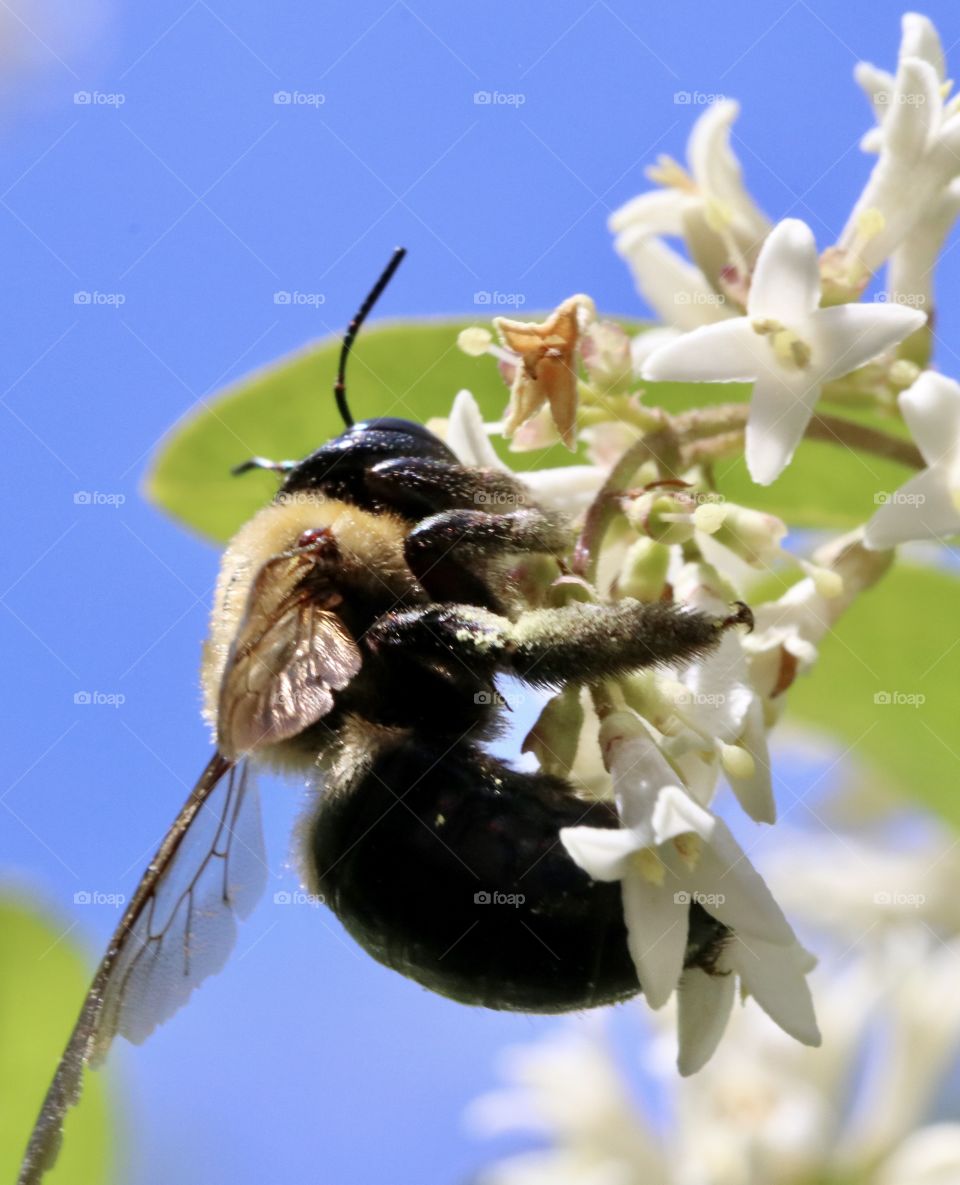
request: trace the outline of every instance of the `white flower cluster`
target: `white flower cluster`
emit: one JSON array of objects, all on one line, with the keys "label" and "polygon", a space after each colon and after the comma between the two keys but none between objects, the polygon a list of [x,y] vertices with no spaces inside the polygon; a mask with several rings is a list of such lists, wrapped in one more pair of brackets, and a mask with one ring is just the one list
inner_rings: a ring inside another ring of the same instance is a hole
[{"label": "white flower cluster", "polygon": [[[960,385],[928,369],[933,264],[960,204],[960,105],[948,97],[939,38],[927,18],[909,14],[896,76],[862,64],[856,75],[871,97],[879,124],[863,141],[878,161],[839,241],[819,255],[811,229],[794,218],[772,225],[750,196],[729,139],[739,107],[729,99],[714,103],[697,121],[688,144],[688,169],[663,156],[649,175],[661,187],[634,198],[609,223],[641,293],[667,324],[634,337],[598,317],[591,298],[572,296],[543,322],[495,318],[499,342],[483,327],[464,330],[458,344],[470,356],[493,355],[511,392],[503,424],[486,426],[471,395],[461,392],[443,432],[462,461],[474,465],[502,467],[489,435],[500,429],[516,450],[586,447],[586,462],[525,474],[539,499],[581,516],[581,533],[569,572],[548,595],[664,601],[722,617],[736,599],[752,605],[754,631],[728,631],[721,646],[704,660],[609,681],[582,697],[563,690],[544,710],[526,745],[544,766],[618,805],[620,830],[573,826],[560,834],[568,853],[595,880],[620,882],[631,954],[648,1004],[658,1010],[675,996],[682,1075],[701,1069],[721,1041],[736,994],[753,997],[784,1031],[809,1046],[821,1040],[806,977],[816,961],[802,948],[779,906],[712,803],[724,778],[749,818],[768,825],[777,818],[766,738],[793,680],[815,662],[818,645],[852,601],[886,572],[898,542],[960,533]],[[779,518],[726,500],[715,483],[715,463],[743,453],[753,482],[765,486],[778,479],[807,435],[898,459],[919,471],[881,504],[864,526],[802,560],[782,545],[788,529]],[[648,383],[752,383],[751,399],[671,414],[667,387],[657,408]],[[690,963],[691,912],[705,913],[730,931],[713,967]],[[901,418],[914,441],[820,410],[826,401],[843,408],[845,400]],[[860,300],[873,271],[889,260],[885,299]],[[682,239],[689,261],[667,241]]]},{"label": "white flower cluster", "polygon": [[[825,1181],[854,1181],[864,1185],[951,1185],[960,1179],[960,1123],[929,1121],[930,1107],[960,1040],[960,999],[955,987],[960,944],[898,932],[843,970],[817,984],[825,1048],[816,1052],[798,1047],[755,1012],[739,1013],[730,1036],[706,1072],[679,1083],[655,1047],[647,1060],[644,1096],[671,1102],[672,1124],[659,1132],[649,1122],[601,1024],[564,1028],[533,1045],[511,1050],[504,1067],[510,1086],[476,1100],[468,1112],[469,1127],[480,1136],[525,1130],[549,1141],[549,1147],[510,1156],[478,1175],[478,1185],[593,1185],[597,1183],[677,1185],[796,1185]],[[867,1048],[874,1054],[868,1079],[860,1071]],[[887,1038],[879,1048],[871,1044],[871,1033],[879,1028]]]}]

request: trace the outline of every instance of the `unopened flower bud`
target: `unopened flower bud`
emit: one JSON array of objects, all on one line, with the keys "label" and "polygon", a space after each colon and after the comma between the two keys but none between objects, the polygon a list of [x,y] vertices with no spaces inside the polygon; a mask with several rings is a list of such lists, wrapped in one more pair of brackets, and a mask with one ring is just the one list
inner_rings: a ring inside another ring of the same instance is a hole
[{"label": "unopened flower bud", "polygon": [[751,565],[764,566],[776,558],[782,541],[787,533],[787,527],[778,517],[749,508],[727,504],[725,517],[713,537]]},{"label": "unopened flower bud", "polygon": [[478,357],[486,353],[493,340],[491,332],[484,328],[477,326],[466,328],[459,333],[457,339],[458,348],[467,355]]},{"label": "unopened flower bud", "polygon": [[575,759],[584,717],[579,688],[571,686],[550,699],[541,712],[535,724],[523,742],[522,753],[530,752],[535,756],[542,770],[549,773],[564,777],[569,774]]},{"label": "unopened flower bud", "polygon": [[659,601],[665,587],[670,558],[670,549],[650,538],[646,537],[638,540],[627,550],[617,582],[617,588],[620,595],[643,601]]},{"label": "unopened flower bud", "polygon": [[629,523],[638,531],[663,544],[676,544],[686,542],[693,538],[694,530],[692,508],[660,490],[646,492],[631,500],[625,508],[625,515]]}]

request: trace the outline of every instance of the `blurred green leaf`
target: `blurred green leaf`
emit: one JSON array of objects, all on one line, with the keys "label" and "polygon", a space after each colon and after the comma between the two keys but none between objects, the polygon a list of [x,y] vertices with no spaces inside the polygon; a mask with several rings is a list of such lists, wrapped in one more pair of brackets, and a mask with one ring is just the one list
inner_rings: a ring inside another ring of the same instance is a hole
[{"label": "blurred green leaf", "polygon": [[[222,542],[273,495],[277,478],[261,472],[233,479],[229,469],[255,453],[275,459],[300,458],[341,430],[331,394],[340,342],[328,338],[241,380],[188,414],[169,434],[156,456],[146,482],[147,495],[186,526]],[[357,419],[390,414],[424,421],[448,414],[455,393],[466,386],[474,393],[487,419],[500,417],[508,396],[493,359],[465,357],[456,346],[456,335],[469,320],[382,324],[366,329],[354,348],[349,378],[350,403]],[[787,472],[770,488],[753,485],[741,460],[716,466],[720,491],[730,500],[743,502],[779,515],[795,526],[848,526],[864,520],[873,512],[875,492],[895,489],[909,474],[901,466],[828,444],[806,441]],[[745,385],[647,384],[645,402],[675,411],[705,404],[747,399],[749,389]],[[561,445],[542,453],[511,454],[499,439],[496,447],[518,470],[571,463]]]},{"label": "blurred green leaf", "polygon": [[[14,1181],[33,1124],[88,987],[91,972],[74,946],[66,938],[66,927],[50,921],[18,899],[0,899],[0,1123],[0,1181]],[[103,1078],[96,1074],[88,1074],[82,1101],[67,1116],[64,1144],[55,1168],[44,1181],[52,1185],[105,1185],[112,1177],[112,1143]]]},{"label": "blurred green leaf", "polygon": [[821,647],[821,658],[810,678],[800,678],[790,691],[789,715],[814,725],[838,739],[848,755],[865,763],[883,783],[909,798],[916,798],[954,823],[960,825],[960,731],[957,724],[957,689],[960,685],[960,652],[955,621],[960,601],[960,579],[941,570],[902,565],[895,568],[845,615]]}]

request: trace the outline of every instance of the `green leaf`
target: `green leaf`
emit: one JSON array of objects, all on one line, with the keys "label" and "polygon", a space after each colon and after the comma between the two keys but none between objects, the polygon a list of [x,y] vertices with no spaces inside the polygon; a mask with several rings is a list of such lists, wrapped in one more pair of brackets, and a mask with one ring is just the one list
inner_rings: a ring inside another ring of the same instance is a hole
[{"label": "green leaf", "polygon": [[822,645],[820,660],[809,677],[799,679],[789,692],[789,714],[835,736],[852,759],[862,760],[877,778],[906,797],[917,799],[955,824],[960,824],[960,731],[957,726],[957,689],[960,684],[960,647],[956,643],[955,617],[960,600],[960,580],[945,571],[902,565],[894,568],[878,585],[857,602]]},{"label": "green leaf", "polygon": [[[277,459],[300,458],[342,430],[331,395],[340,342],[328,338],[241,380],[188,414],[165,439],[145,482],[148,496],[186,526],[222,542],[274,494],[277,478],[262,472],[231,478],[230,469],[253,454]],[[493,359],[467,357],[455,346],[458,332],[472,322],[458,320],[383,324],[366,329],[355,346],[349,376],[350,403],[357,419],[379,415],[395,415],[423,421],[447,415],[456,392],[467,386],[475,395],[486,419],[499,419],[508,395]],[[727,498],[775,513],[793,525],[819,527],[848,526],[864,520],[873,512],[875,492],[896,489],[909,474],[900,466],[823,443],[805,441],[787,472],[770,488],[752,484],[741,459],[716,466],[720,490]],[[741,384],[646,384],[645,402],[672,411],[748,398],[749,388]],[[570,463],[570,456],[560,446],[538,453],[510,453],[505,442],[494,440],[499,452],[517,470]]]},{"label": "green leaf", "polygon": [[[791,464],[772,485],[765,487],[755,484],[748,474],[743,456],[717,463],[714,475],[720,492],[731,502],[743,504],[778,516],[792,526],[810,528],[850,528],[866,521],[876,510],[876,494],[895,491],[914,471],[905,466],[839,445],[815,440],[803,440]],[[664,407],[671,412],[716,404],[748,401],[752,389],[746,384],[645,383],[644,404]],[[891,435],[906,437],[907,431],[900,421],[848,408],[823,407],[825,411],[882,430]]]},{"label": "green leaf", "polygon": [[[90,970],[72,943],[64,939],[67,927],[44,918],[21,900],[0,898],[0,1128],[0,1181],[14,1181],[27,1140],[89,984]],[[112,1142],[103,1077],[88,1074],[82,1101],[67,1116],[64,1144],[55,1168],[44,1181],[52,1185],[105,1185],[112,1177]]]}]

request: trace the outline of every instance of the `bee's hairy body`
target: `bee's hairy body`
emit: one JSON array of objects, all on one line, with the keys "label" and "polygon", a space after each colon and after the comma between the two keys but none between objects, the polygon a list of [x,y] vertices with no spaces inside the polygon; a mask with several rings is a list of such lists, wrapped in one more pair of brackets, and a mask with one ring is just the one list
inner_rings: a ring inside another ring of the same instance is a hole
[{"label": "bee's hairy body", "polygon": [[[17,1185],[37,1185],[58,1156],[65,1112],[80,1096],[85,1067],[102,1059],[115,1035],[140,1042],[224,962],[238,919],[251,910],[266,878],[251,759],[289,771],[309,771],[319,792],[299,832],[304,877],[372,956],[440,994],[493,1008],[556,1012],[621,1000],[641,990],[629,952],[619,884],[595,882],[566,855],[560,828],[584,823],[612,829],[620,824],[611,803],[583,798],[562,777],[515,770],[483,748],[502,730],[503,709],[494,680],[509,674],[535,687],[591,684],[644,666],[690,660],[714,647],[727,627],[752,621],[745,605],[724,620],[633,599],[532,609],[508,575],[519,559],[561,557],[570,549],[570,526],[561,516],[536,505],[523,483],[500,470],[468,468],[435,434],[415,422],[387,417],[354,424],[345,396],[345,364],[354,337],[405,253],[398,249],[344,334],[334,395],[347,429],[298,463],[252,458],[234,470],[267,469],[286,474],[277,497],[236,534],[223,558],[202,669],[205,713],[217,746],[139,881],[107,945],[44,1100],[21,1165]],[[728,932],[696,903],[690,907],[686,962],[712,973]]]},{"label": "bee's hairy body", "polygon": [[[373,957],[443,995],[488,1007],[550,1012],[588,1007],[629,997],[641,989],[628,949],[619,885],[596,883],[572,862],[558,836],[564,825],[619,826],[613,805],[581,797],[566,780],[543,773],[517,772],[482,747],[503,729],[503,709],[493,679],[505,670],[538,685],[584,677],[575,637],[580,630],[587,653],[600,630],[606,651],[589,659],[603,671],[628,668],[637,661],[617,654],[618,631],[646,637],[686,631],[675,643],[693,653],[712,644],[706,620],[632,603],[630,621],[599,609],[594,622],[588,607],[525,613],[503,572],[510,550],[551,551],[568,525],[524,498],[535,528],[533,542],[513,535],[492,545],[484,536],[512,517],[449,507],[441,496],[435,514],[412,515],[409,488],[400,497],[402,513],[349,487],[345,499],[301,478],[288,478],[280,495],[240,531],[224,554],[204,668],[206,712],[216,731],[231,648],[252,600],[255,579],[273,557],[295,550],[298,539],[322,530],[336,547],[335,563],[319,586],[360,652],[359,668],[346,685],[333,691],[330,710],[292,736],[260,748],[259,759],[288,770],[311,770],[321,789],[299,836],[304,877]],[[727,932],[694,906],[687,959],[707,966]],[[511,479],[446,463],[456,486],[515,483]],[[425,528],[437,538],[418,579],[410,566]],[[476,532],[482,545],[468,552],[469,566],[449,562],[450,552]],[[327,485],[345,493],[342,479]]]}]

